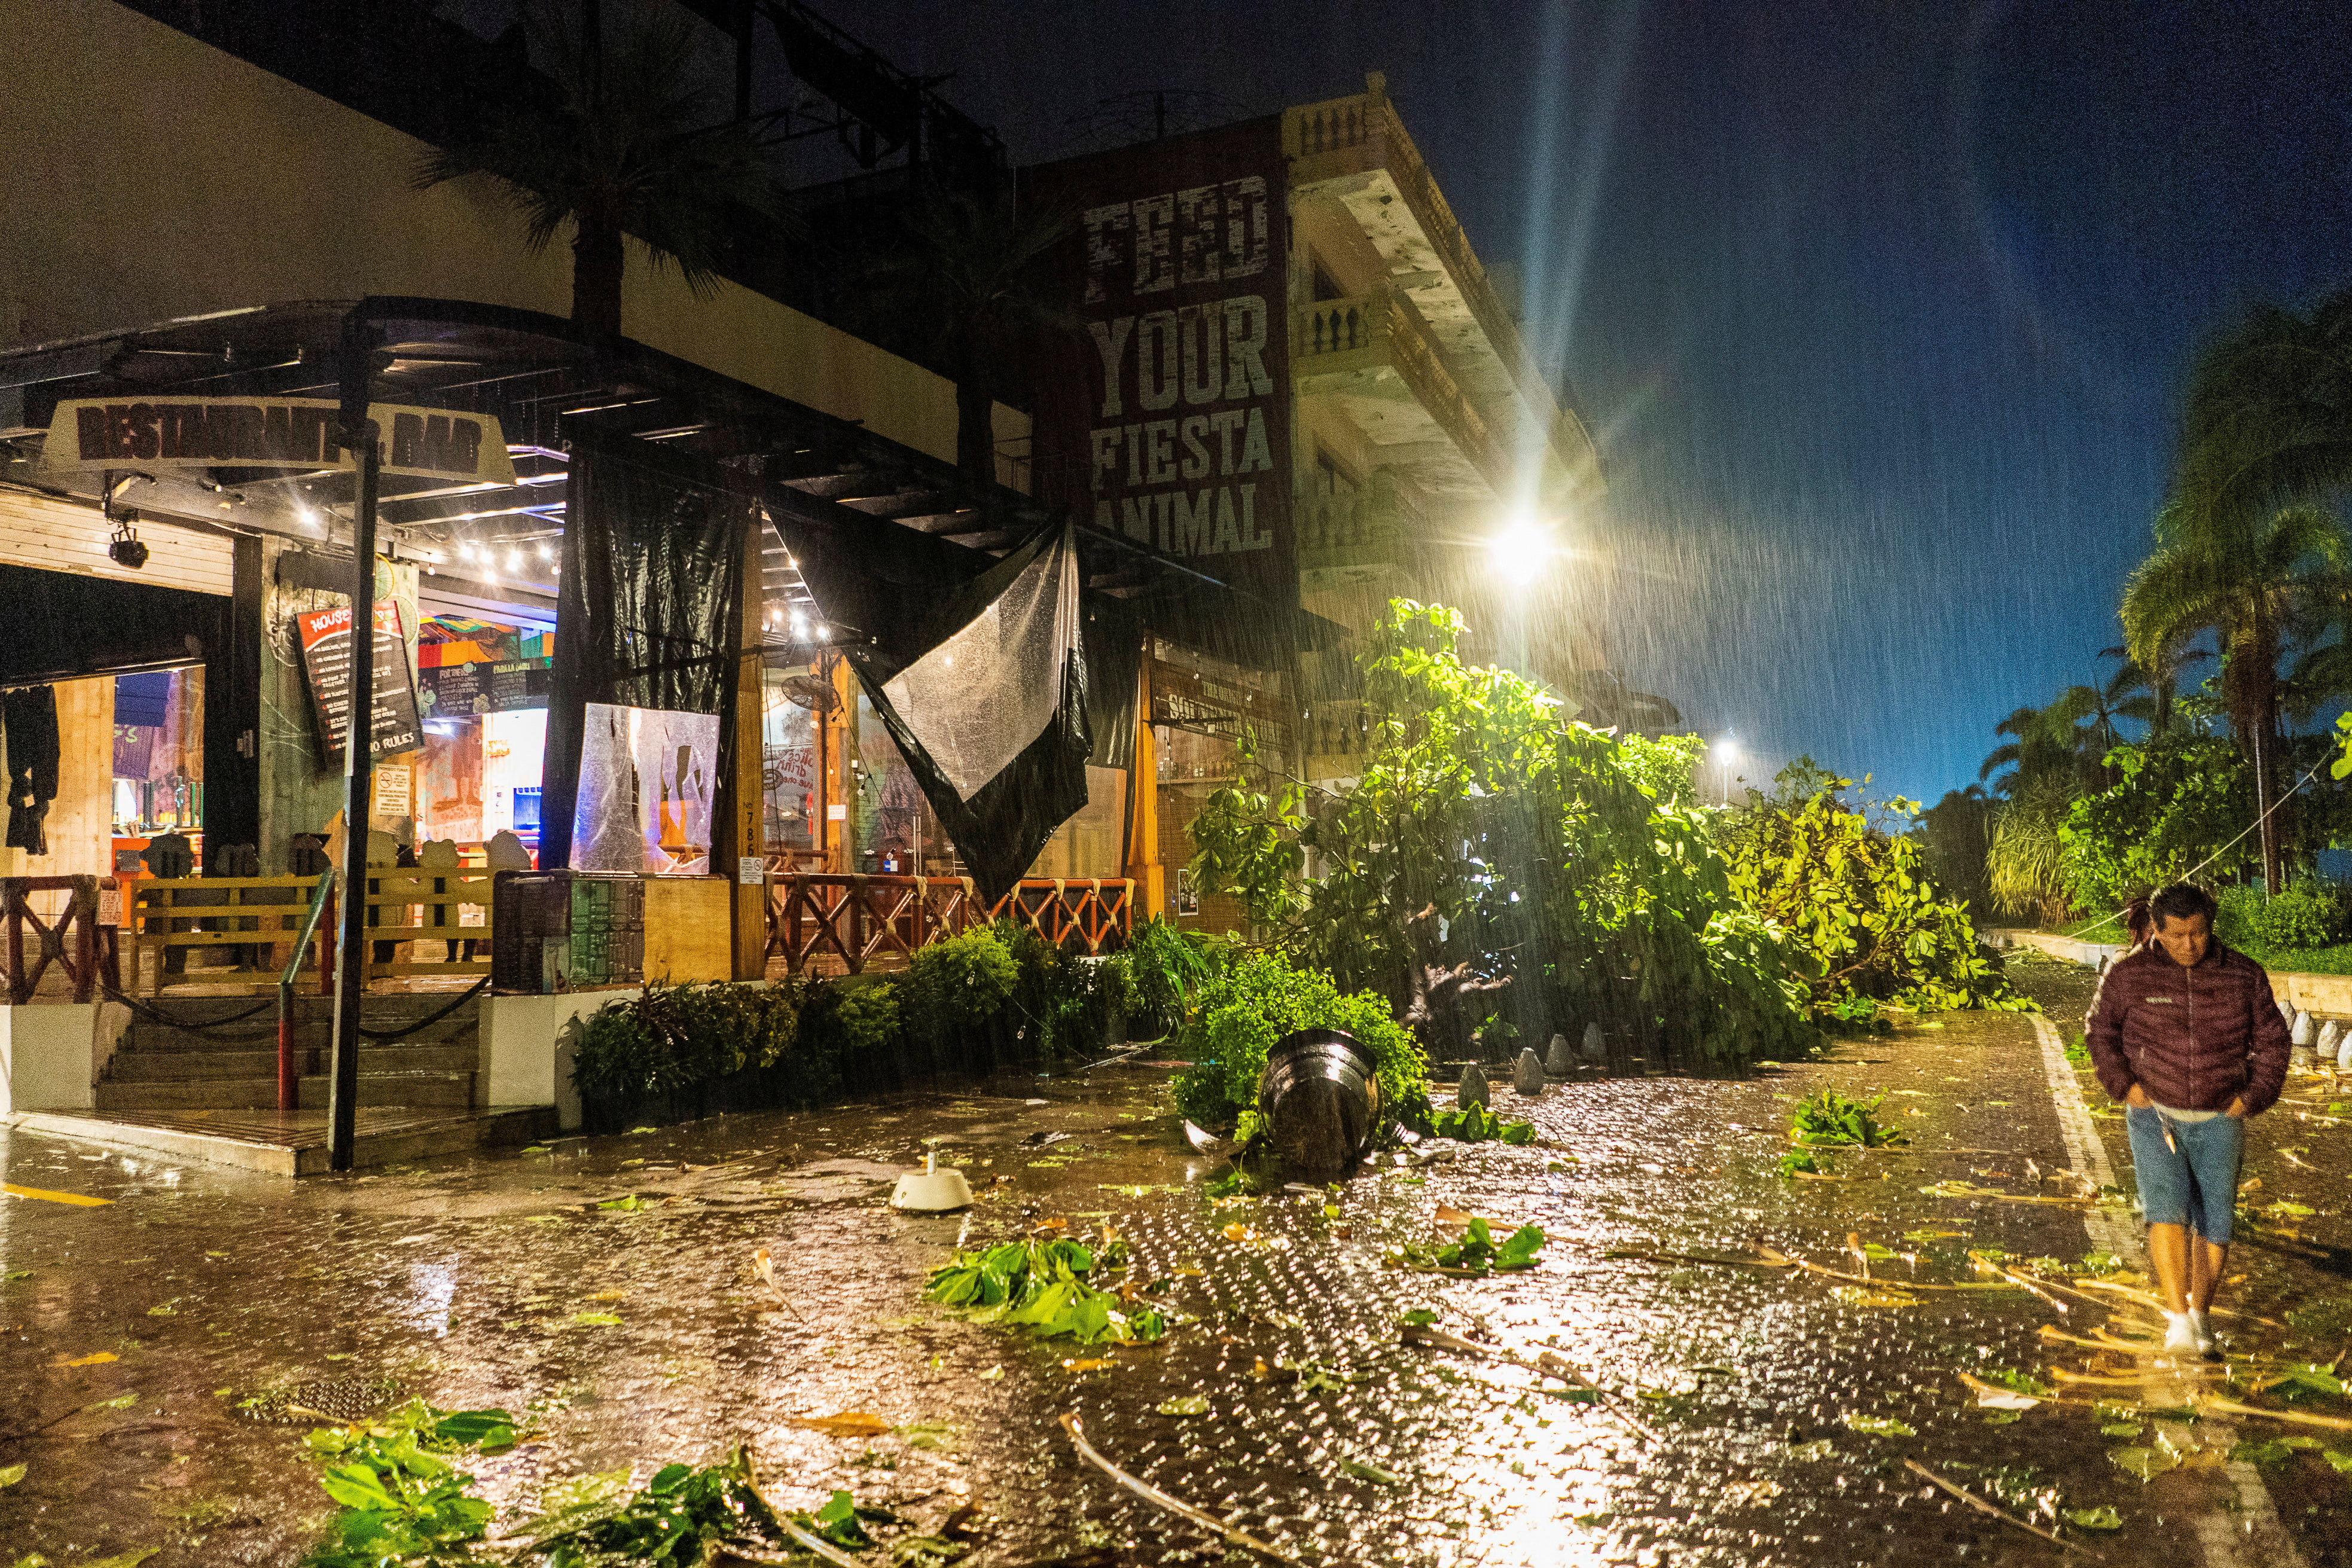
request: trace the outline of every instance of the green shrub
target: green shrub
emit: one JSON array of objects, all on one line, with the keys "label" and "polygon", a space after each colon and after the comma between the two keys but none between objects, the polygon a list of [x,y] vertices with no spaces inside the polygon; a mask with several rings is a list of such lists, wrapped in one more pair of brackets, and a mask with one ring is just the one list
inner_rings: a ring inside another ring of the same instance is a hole
[{"label": "green shrub", "polygon": [[1190,996],[1221,967],[1229,947],[1222,939],[1186,932],[1155,913],[1134,929],[1126,951],[1133,989],[1132,1017],[1146,1037],[1166,1038],[1179,1034],[1184,1023]]},{"label": "green shrub", "polygon": [[835,1087],[834,1070],[803,1039],[800,1018],[808,992],[799,981],[788,981],[769,984],[727,983],[650,984],[635,997],[609,1004],[585,1018],[572,1068],[574,1084],[583,1095],[625,1100],[689,1091],[719,1078],[748,1069],[781,1069],[778,1086],[793,1103],[812,1103]]},{"label": "green shrub", "polygon": [[2304,881],[2267,899],[2259,887],[2226,888],[2219,896],[2220,909],[2214,933],[2230,945],[2265,952],[2326,947],[2344,941],[2352,926],[2352,900],[2342,889]]},{"label": "green shrub", "polygon": [[1230,1126],[1245,1141],[1260,1130],[1255,1097],[1269,1050],[1280,1038],[1297,1030],[1321,1027],[1346,1031],[1374,1056],[1387,1113],[1418,1125],[1428,1124],[1428,1062],[1411,1033],[1392,1017],[1387,1001],[1374,992],[1341,994],[1328,973],[1292,967],[1279,956],[1263,952],[1244,957],[1202,985],[1181,1042],[1195,1059],[1175,1080],[1177,1109],[1189,1119],[1210,1128]]},{"label": "green shrub", "polygon": [[864,984],[842,987],[833,1013],[841,1049],[851,1058],[873,1058],[889,1049],[898,1039],[901,1021],[898,984],[887,980],[875,980]]},{"label": "green shrub", "polygon": [[922,947],[915,953],[904,986],[903,1010],[908,1029],[913,1037],[940,1046],[986,1027],[1003,1012],[1021,979],[1020,966],[993,930],[976,930]]}]

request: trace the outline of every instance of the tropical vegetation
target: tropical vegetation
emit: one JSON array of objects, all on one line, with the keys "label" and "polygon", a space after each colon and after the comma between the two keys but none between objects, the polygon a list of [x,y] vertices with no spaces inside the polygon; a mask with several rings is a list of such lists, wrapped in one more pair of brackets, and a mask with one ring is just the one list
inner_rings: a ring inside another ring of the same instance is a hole
[{"label": "tropical vegetation", "polygon": [[477,135],[423,153],[413,174],[419,189],[479,174],[495,177],[523,222],[525,244],[536,255],[570,228],[573,256],[572,321],[595,331],[620,333],[626,243],[634,240],[652,267],[674,266],[698,297],[716,289],[721,266],[747,228],[773,230],[780,205],[751,122],[714,121],[706,96],[689,84],[694,46],[691,18],[637,1],[605,18],[599,37],[587,37],[553,5],[541,4],[526,11],[526,30],[545,68],[488,113]]},{"label": "tropical vegetation", "polygon": [[[2298,729],[2332,713],[2352,694],[2352,535],[2335,510],[2352,475],[2352,289],[2301,311],[2266,305],[2250,312],[2207,344],[2189,373],[2172,484],[2153,521],[2153,548],[2129,576],[2118,606],[2123,642],[2102,656],[2122,660],[2111,677],[2009,714],[1981,773],[1997,796],[1986,847],[1987,889],[1995,910],[2059,925],[2076,916],[2109,914],[2131,895],[2187,875],[2224,884],[2256,877],[2267,899],[2294,904],[2292,887],[2314,875],[2318,853],[2352,838],[2352,792],[2318,779],[2326,742]],[[2286,907],[2277,921],[2238,921],[2244,931],[2317,929]]]}]

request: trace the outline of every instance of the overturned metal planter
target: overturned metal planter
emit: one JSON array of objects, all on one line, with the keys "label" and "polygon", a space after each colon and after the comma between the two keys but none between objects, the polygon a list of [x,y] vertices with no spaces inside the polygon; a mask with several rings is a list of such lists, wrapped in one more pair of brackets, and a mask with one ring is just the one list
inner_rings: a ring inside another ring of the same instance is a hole
[{"label": "overturned metal planter", "polygon": [[1360,1160],[1370,1150],[1381,1121],[1383,1108],[1374,1056],[1346,1032],[1320,1028],[1297,1031],[1282,1038],[1269,1050],[1258,1093],[1258,1108],[1269,1142],[1293,1173],[1318,1176],[1339,1175]]}]

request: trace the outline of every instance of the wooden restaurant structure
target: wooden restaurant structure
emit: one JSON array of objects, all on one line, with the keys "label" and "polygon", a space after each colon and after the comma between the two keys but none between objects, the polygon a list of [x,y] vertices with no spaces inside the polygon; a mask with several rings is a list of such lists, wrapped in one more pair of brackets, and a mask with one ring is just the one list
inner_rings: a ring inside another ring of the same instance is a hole
[{"label": "wooden restaurant structure", "polygon": [[[34,858],[5,887],[0,950],[12,1003],[264,993],[290,974],[299,992],[324,992],[335,925],[311,910],[341,831],[339,649],[348,647],[354,467],[327,434],[299,439],[303,408],[333,399],[356,324],[365,331],[371,409],[389,436],[379,484],[366,974],[376,989],[576,994],[570,1016],[610,986],[895,966],[925,942],[1007,914],[1081,952],[1107,952],[1166,897],[1150,720],[1170,704],[1146,689],[1212,669],[1233,689],[1264,683],[1272,714],[1294,644],[1317,629],[1123,533],[1073,528],[1090,734],[1083,806],[1056,828],[1018,883],[986,898],[844,657],[867,632],[828,616],[803,555],[856,573],[866,602],[945,595],[1062,521],[1029,498],[843,420],[652,350],[526,310],[433,300],[374,299],[256,308],[0,356],[15,410],[1,462],[15,492],[141,542],[186,532],[226,548],[228,594],[0,563],[15,633],[0,649],[0,689],[62,690],[161,673],[200,687],[184,749],[201,759],[201,818],[122,845],[104,863]],[[633,691],[675,692],[683,668],[719,697],[620,761],[618,805],[644,831],[591,870],[548,819],[586,785],[579,717]],[[621,563],[583,557],[580,514],[591,471],[642,480],[633,532],[595,536]],[[481,720],[512,713],[555,740],[507,769],[499,811],[484,809]],[[526,1093],[562,1098],[551,1061],[523,1074]],[[562,584],[567,571],[581,586],[631,584],[609,603]],[[71,776],[51,785],[58,817],[78,807]],[[564,670],[571,653],[607,682]]]}]

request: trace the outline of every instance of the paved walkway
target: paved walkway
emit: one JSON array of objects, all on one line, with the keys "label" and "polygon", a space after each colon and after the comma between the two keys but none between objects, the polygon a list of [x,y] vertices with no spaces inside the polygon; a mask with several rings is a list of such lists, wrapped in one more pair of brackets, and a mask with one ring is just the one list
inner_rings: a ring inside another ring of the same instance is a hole
[{"label": "paved walkway", "polygon": [[[1224,1549],[1084,1468],[1056,1422],[1072,1411],[1111,1458],[1309,1563],[2052,1563],[2059,1549],[1934,1489],[1906,1459],[2046,1529],[2065,1510],[2115,1509],[2120,1533],[2060,1529],[2114,1562],[2334,1563],[2352,1546],[2352,1497],[2315,1447],[2231,1465],[2217,1425],[2103,1416],[2084,1404],[1987,1410],[1959,1374],[2141,1376],[2140,1358],[2046,1341],[2133,1332],[2139,1317],[2060,1293],[1913,1289],[1983,1282],[1969,1249],[2067,1262],[2131,1245],[2129,1216],[2055,1202],[2121,1159],[2120,1125],[2068,1100],[2059,1041],[2022,1016],[1950,1016],[1803,1064],[1727,1078],[1628,1075],[1497,1101],[1540,1127],[1537,1146],[1480,1145],[1323,1190],[1212,1199],[1217,1163],[1184,1151],[1166,1110],[1166,1072],[1149,1068],[797,1116],[764,1115],[300,1184],[108,1153],[20,1131],[0,1142],[9,1184],[115,1200],[100,1208],[10,1195],[1,1212],[0,1329],[0,1464],[29,1467],[0,1497],[0,1542],[59,1561],[158,1545],[152,1564],[292,1562],[325,1505],[292,1427],[239,1416],[255,1396],[365,1402],[388,1380],[446,1406],[499,1404],[536,1417],[536,1439],[474,1468],[495,1501],[520,1507],[551,1479],[710,1456],[743,1438],[783,1501],[815,1502],[838,1485],[931,1527],[968,1500],[996,1519],[972,1563],[1219,1562]],[[1039,1343],[950,1318],[919,1300],[921,1279],[950,1250],[1050,1219],[1125,1232],[1149,1280],[1195,1320],[1156,1347],[1111,1351]],[[2332,1237],[2352,1142],[2301,1079],[2295,1106],[2254,1126],[2250,1204],[2296,1204],[2232,1260],[2248,1321],[2236,1342],[2326,1363],[2352,1321]],[[1453,1279],[1385,1267],[1388,1248],[1429,1236],[1440,1204],[1548,1229],[1541,1268],[1495,1280]],[[1778,1174],[1792,1100],[1824,1087],[1869,1097],[1912,1139],[1902,1151],[1833,1156],[1829,1181]],[[1563,1355],[1615,1397],[1583,1404],[1506,1362],[1401,1343],[1398,1315],[1421,1306],[1451,1332]],[[990,1194],[967,1215],[909,1219],[882,1206],[886,1181],[933,1137]],[[2087,992],[2078,971],[2031,970],[2067,1028]],[[847,1410],[878,1414],[892,1432],[845,1439],[796,1423]],[[1768,1249],[1853,1273],[1864,1248],[1870,1284],[1751,1263]],[[780,1305],[751,1275],[754,1248],[770,1247],[789,1300]],[[1160,1415],[1164,1402],[1198,1394],[1205,1415]],[[2156,1453],[2145,1482],[2113,1456]]]}]

